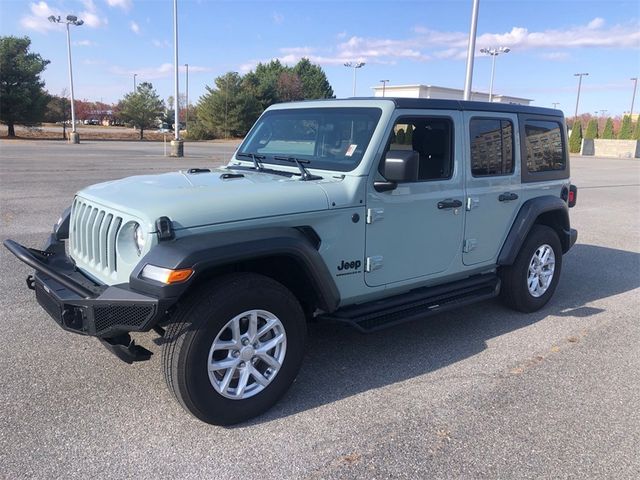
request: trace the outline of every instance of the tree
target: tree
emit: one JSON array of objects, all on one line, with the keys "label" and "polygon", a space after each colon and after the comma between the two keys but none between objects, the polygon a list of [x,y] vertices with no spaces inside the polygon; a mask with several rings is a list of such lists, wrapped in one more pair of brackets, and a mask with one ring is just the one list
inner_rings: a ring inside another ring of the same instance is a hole
[{"label": "tree", "polygon": [[302,58],[293,68],[293,72],[298,75],[302,84],[303,99],[311,99],[334,98],[335,96],[332,88],[324,72],[320,66],[312,64],[307,58]]},{"label": "tree", "polygon": [[401,128],[397,131],[396,136],[396,142],[399,144],[404,144],[406,140],[406,135],[404,129]]},{"label": "tree", "polygon": [[126,121],[140,129],[140,138],[142,141],[144,130],[154,126],[159,118],[165,110],[164,103],[155,91],[152,84],[148,82],[144,82],[139,84],[135,92],[129,93],[119,102],[119,115]]},{"label": "tree", "polygon": [[613,121],[609,116],[606,121],[602,136],[603,139],[612,139],[614,138],[613,127]]},{"label": "tree", "polygon": [[582,126],[580,121],[576,120],[573,125],[569,139],[570,149],[570,153],[579,153],[581,149],[582,137]]},{"label": "tree", "polygon": [[618,136],[618,139],[632,139],[633,131],[633,127],[631,117],[628,115],[624,115]]},{"label": "tree", "polygon": [[63,89],[59,97],[55,95],[51,96],[46,108],[44,116],[44,121],[53,123],[62,122],[62,138],[66,140],[66,129],[67,121],[70,121],[70,102],[68,98],[66,89]]},{"label": "tree", "polygon": [[50,62],[44,59],[38,54],[29,52],[31,40],[27,37],[2,36],[0,40],[0,122],[8,126],[8,137],[15,137],[15,124],[34,125],[42,121],[49,97],[43,88],[45,83],[40,79],[40,75]]},{"label": "tree", "polygon": [[635,128],[632,137],[632,139],[636,140],[640,140],[640,118],[639,118],[635,125]]},{"label": "tree", "polygon": [[236,72],[230,72],[215,79],[216,89],[207,86],[205,95],[200,98],[196,110],[198,124],[195,128],[206,131],[212,137],[244,136],[262,111],[261,102],[249,92],[244,89],[242,77]]},{"label": "tree", "polygon": [[276,89],[278,100],[285,102],[300,100],[304,98],[302,83],[298,75],[292,72],[285,71],[280,74],[276,85]]},{"label": "tree", "polygon": [[585,139],[593,139],[598,138],[598,128],[597,119],[593,118],[589,120],[584,136]]},{"label": "tree", "polygon": [[413,144],[413,140],[412,140],[414,128],[412,124],[408,124],[407,129],[405,135],[405,144],[411,145]]}]

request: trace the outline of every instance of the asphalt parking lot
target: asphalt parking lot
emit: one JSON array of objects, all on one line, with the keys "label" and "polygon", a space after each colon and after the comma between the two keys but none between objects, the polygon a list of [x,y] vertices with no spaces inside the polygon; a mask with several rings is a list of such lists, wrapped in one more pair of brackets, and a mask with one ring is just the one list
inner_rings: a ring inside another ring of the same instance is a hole
[{"label": "asphalt parking lot", "polygon": [[[552,301],[542,311],[528,315],[511,312],[495,300],[367,336],[343,327],[317,324],[310,329],[307,357],[296,383],[279,403],[264,416],[233,428],[212,427],[195,420],[179,407],[164,385],[158,354],[148,361],[128,366],[109,353],[95,340],[63,332],[38,306],[23,280],[30,270],[0,247],[0,411],[0,477],[7,478],[257,478],[268,479],[291,478],[640,478],[640,213],[640,161],[573,157],[572,178],[579,187],[578,206],[572,210],[572,225],[580,231],[577,245],[565,258],[560,285]],[[215,143],[185,144],[186,158],[173,159],[162,157],[162,144],[129,142],[84,142],[76,146],[50,141],[18,142],[0,142],[0,239],[11,238],[30,246],[40,246],[60,213],[70,202],[74,192],[86,185],[129,175],[219,164],[229,157],[235,145]],[[137,336],[143,346],[158,351],[151,334]]]}]

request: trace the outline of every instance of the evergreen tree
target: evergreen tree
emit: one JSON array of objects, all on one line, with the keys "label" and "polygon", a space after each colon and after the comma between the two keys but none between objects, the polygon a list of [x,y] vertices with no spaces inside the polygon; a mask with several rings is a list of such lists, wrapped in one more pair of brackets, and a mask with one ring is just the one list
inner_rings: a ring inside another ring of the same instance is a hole
[{"label": "evergreen tree", "polygon": [[396,136],[396,142],[399,144],[404,144],[405,142],[406,137],[405,130],[401,128],[397,131]]},{"label": "evergreen tree", "polygon": [[602,136],[603,139],[612,139],[614,138],[613,127],[613,121],[609,116],[606,121]]},{"label": "evergreen tree", "polygon": [[40,75],[50,62],[44,59],[38,54],[29,52],[31,40],[27,37],[2,36],[0,40],[0,122],[8,126],[8,137],[15,136],[15,124],[32,125],[40,123],[43,119],[45,110],[50,98],[43,88],[45,83],[40,79]]},{"label": "evergreen tree", "polygon": [[623,118],[620,130],[618,134],[618,139],[632,139],[633,131],[633,127],[630,115],[625,115]]},{"label": "evergreen tree", "polygon": [[412,139],[414,128],[412,124],[409,124],[405,133],[405,144],[410,145],[412,145]]},{"label": "evergreen tree", "polygon": [[[152,84],[148,82],[142,82],[137,88],[135,92],[128,93],[119,103],[118,108],[120,117],[140,130],[140,138],[142,141],[144,130],[154,126],[161,117],[165,109],[164,103],[160,98],[154,89]],[[174,127],[179,129],[179,126]]]},{"label": "evergreen tree", "polygon": [[582,138],[582,126],[580,121],[576,120],[573,125],[569,139],[570,149],[570,153],[579,153],[581,148]]},{"label": "evergreen tree", "polygon": [[196,128],[207,133],[210,137],[239,137],[245,135],[262,111],[262,106],[260,101],[244,88],[244,81],[237,72],[230,72],[215,79],[216,89],[207,86],[205,95],[201,97],[196,108],[198,124]]},{"label": "evergreen tree", "polygon": [[635,125],[635,128],[632,137],[632,139],[636,140],[640,140],[640,118],[639,118]]},{"label": "evergreen tree", "polygon": [[333,90],[323,70],[320,66],[312,64],[307,58],[302,58],[293,68],[293,72],[298,75],[302,84],[303,99],[312,99],[335,98]]},{"label": "evergreen tree", "polygon": [[585,139],[593,139],[598,138],[598,126],[597,119],[593,118],[591,118],[588,123],[587,126],[584,136]]}]

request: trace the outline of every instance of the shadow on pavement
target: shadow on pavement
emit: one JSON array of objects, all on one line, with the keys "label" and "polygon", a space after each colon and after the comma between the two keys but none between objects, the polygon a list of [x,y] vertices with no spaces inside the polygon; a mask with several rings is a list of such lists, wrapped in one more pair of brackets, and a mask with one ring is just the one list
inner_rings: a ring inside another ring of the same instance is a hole
[{"label": "shadow on pavement", "polygon": [[508,310],[496,300],[473,305],[451,312],[408,323],[394,328],[366,335],[360,334],[346,326],[330,324],[310,325],[306,359],[295,384],[284,398],[266,414],[240,426],[262,423],[295,414],[363,392],[399,382],[434,371],[470,357],[486,349],[487,340],[533,324],[550,315],[582,318],[601,313],[603,309],[587,306],[590,302],[626,292],[640,287],[640,254],[592,245],[577,244],[565,258],[560,284],[553,298],[545,308],[532,314],[524,314]]}]

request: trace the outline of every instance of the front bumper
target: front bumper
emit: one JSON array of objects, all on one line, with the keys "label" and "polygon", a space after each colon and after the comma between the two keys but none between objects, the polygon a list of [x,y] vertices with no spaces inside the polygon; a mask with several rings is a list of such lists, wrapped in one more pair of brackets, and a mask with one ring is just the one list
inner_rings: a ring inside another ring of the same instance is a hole
[{"label": "front bumper", "polygon": [[121,337],[129,332],[150,330],[165,316],[165,312],[172,302],[130,290],[128,284],[114,286],[98,285],[76,269],[71,259],[66,255],[63,242],[58,240],[52,235],[43,251],[27,248],[11,240],[5,240],[4,245],[20,260],[35,269],[35,274],[27,278],[27,286],[35,291],[36,299],[45,311],[65,330],[80,334],[98,337],[104,340]]}]

